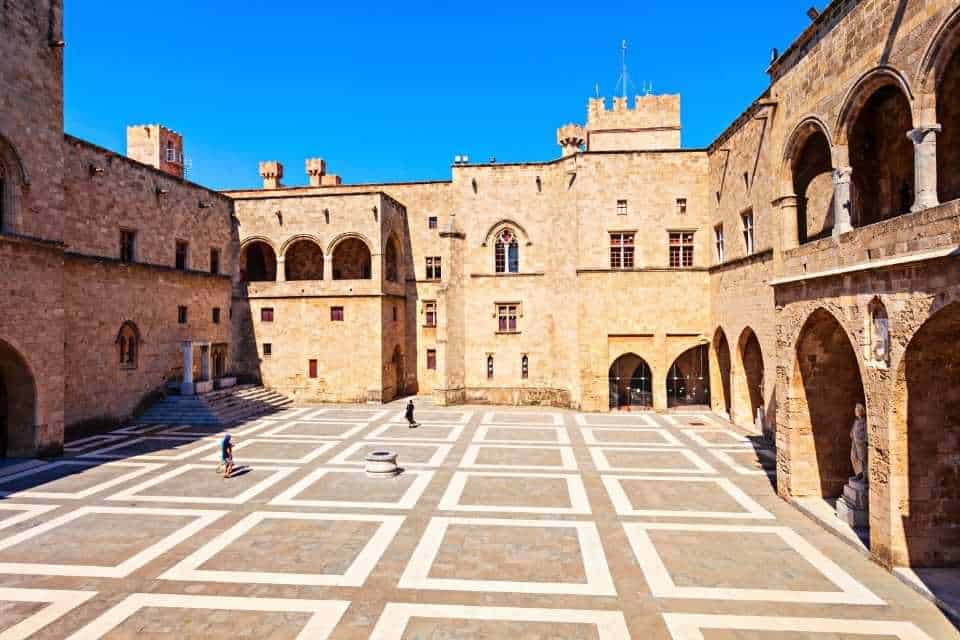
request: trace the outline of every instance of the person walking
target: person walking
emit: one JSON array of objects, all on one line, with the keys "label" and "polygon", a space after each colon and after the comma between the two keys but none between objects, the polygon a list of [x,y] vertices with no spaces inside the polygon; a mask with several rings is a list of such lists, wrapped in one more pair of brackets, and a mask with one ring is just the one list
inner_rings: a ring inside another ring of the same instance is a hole
[{"label": "person walking", "polygon": [[406,407],[405,415],[409,428],[416,428],[418,425],[415,420],[414,415],[415,406],[411,398]]},{"label": "person walking", "polygon": [[221,443],[221,462],[218,468],[218,472],[222,470],[223,476],[225,479],[230,477],[234,469],[233,450],[232,438],[230,434],[225,434],[225,435]]}]

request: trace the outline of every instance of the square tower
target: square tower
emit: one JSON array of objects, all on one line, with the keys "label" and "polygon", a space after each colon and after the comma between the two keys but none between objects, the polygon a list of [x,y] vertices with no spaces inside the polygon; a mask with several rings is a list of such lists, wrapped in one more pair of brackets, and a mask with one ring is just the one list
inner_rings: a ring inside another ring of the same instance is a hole
[{"label": "square tower", "polygon": [[154,167],[171,175],[180,178],[184,177],[183,139],[180,134],[159,124],[133,125],[127,127],[127,157]]},{"label": "square tower", "polygon": [[612,110],[607,110],[605,98],[590,98],[586,131],[587,151],[630,151],[679,149],[681,144],[680,95],[639,95],[634,98],[633,108],[629,107],[626,97],[614,97]]}]

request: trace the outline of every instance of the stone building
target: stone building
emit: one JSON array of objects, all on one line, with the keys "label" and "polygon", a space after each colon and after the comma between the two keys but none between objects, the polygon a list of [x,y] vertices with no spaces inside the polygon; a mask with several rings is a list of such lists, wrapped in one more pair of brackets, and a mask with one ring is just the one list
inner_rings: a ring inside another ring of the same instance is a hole
[{"label": "stone building", "polygon": [[181,136],[157,124],[129,128],[127,158],[63,134],[59,0],[11,0],[2,9],[0,53],[32,70],[26,75],[0,65],[1,267],[11,278],[0,294],[6,313],[0,329],[0,416],[7,455],[56,454],[66,436],[127,416],[158,391],[185,381],[184,391],[204,390],[223,374],[244,375],[302,401],[381,402],[412,392],[450,403],[549,404],[593,411],[703,405],[776,441],[778,490],[784,497],[834,500],[848,487],[854,404],[866,406],[869,537],[873,556],[889,565],[940,566],[960,563],[960,418],[960,76],[960,10],[954,0],[833,1],[784,52],[772,56],[769,87],[705,150],[680,147],[680,96],[590,99],[585,122],[558,128],[559,157],[539,163],[454,162],[449,181],[348,185],[318,158],[307,159],[305,186],[284,186],[284,166],[261,162],[262,188],[215,193],[183,180]]}]

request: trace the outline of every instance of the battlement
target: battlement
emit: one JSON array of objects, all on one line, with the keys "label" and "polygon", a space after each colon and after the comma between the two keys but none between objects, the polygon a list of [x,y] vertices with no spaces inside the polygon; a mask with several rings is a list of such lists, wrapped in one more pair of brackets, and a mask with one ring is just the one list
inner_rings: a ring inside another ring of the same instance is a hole
[{"label": "battlement", "polygon": [[141,124],[127,126],[127,157],[137,161],[152,166],[178,178],[184,178],[184,166],[183,137],[175,131],[159,124]]},{"label": "battlement", "polygon": [[632,109],[626,97],[613,97],[612,108],[608,110],[606,98],[590,98],[587,111],[587,151],[606,150],[633,150],[674,149],[680,147],[680,95],[653,95],[635,96]]},{"label": "battlement", "polygon": [[586,139],[584,128],[579,125],[570,123],[562,126],[557,130],[557,141],[562,149],[562,156],[565,157],[579,152]]}]

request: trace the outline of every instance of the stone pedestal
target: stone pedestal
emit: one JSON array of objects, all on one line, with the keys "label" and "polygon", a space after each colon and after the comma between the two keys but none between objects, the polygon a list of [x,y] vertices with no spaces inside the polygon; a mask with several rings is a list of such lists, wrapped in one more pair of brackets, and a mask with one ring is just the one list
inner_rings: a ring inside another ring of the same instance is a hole
[{"label": "stone pedestal", "polygon": [[864,528],[869,526],[869,484],[865,481],[851,478],[844,487],[842,496],[838,499],[836,507],[838,517],[850,527]]},{"label": "stone pedestal", "polygon": [[368,476],[373,477],[381,477],[386,478],[393,477],[399,474],[400,470],[397,464],[398,453],[387,451],[375,451],[368,454],[365,458],[365,470]]}]

